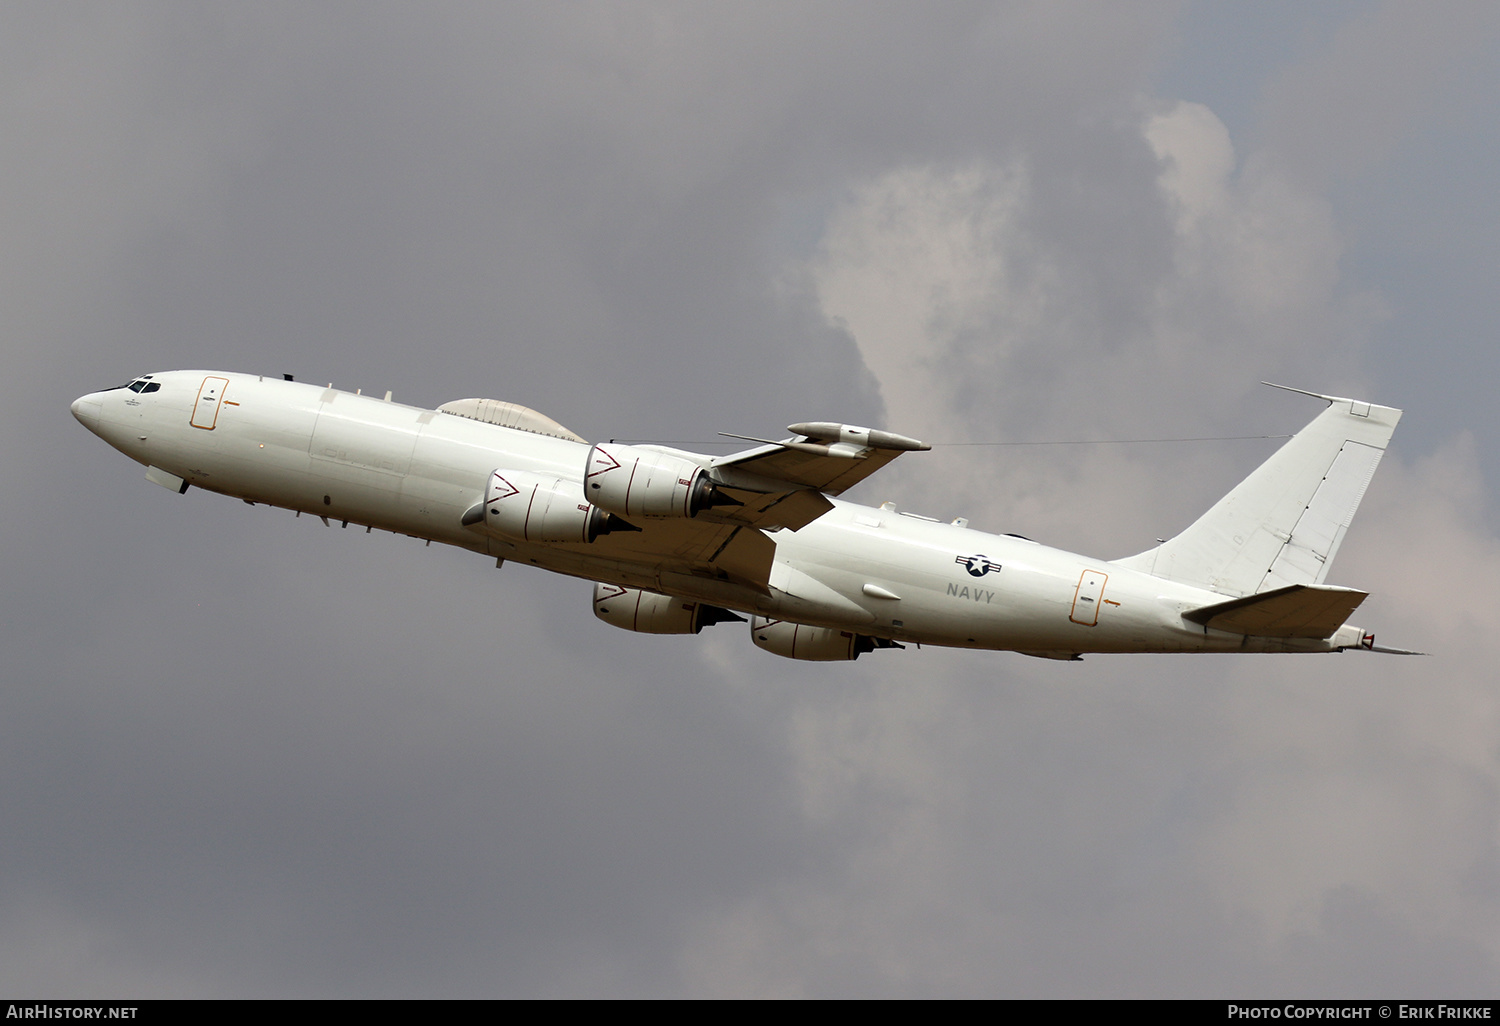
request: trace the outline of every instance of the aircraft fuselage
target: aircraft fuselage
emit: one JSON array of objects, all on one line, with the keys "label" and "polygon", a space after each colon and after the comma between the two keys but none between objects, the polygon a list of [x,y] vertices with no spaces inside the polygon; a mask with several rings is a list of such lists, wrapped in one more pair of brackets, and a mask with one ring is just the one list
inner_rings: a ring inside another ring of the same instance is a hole
[{"label": "aircraft fuselage", "polygon": [[1258,637],[1207,628],[1182,615],[1232,596],[1022,539],[836,500],[832,509],[801,528],[752,532],[770,558],[766,576],[716,572],[686,520],[637,520],[640,531],[621,531],[585,541],[537,543],[499,537],[462,522],[483,500],[490,475],[499,468],[578,483],[580,503],[590,445],[301,382],[215,371],[174,371],[150,376],[160,387],[150,392],[116,388],[83,396],[73,404],[74,415],[89,429],[147,468],[159,483],[181,482],[244,500],[421,538],[589,580],[690,599],[761,616],[903,642],[1018,651],[1064,658],[1085,652],[1330,651],[1358,645],[1363,632],[1346,624],[1328,638]]}]

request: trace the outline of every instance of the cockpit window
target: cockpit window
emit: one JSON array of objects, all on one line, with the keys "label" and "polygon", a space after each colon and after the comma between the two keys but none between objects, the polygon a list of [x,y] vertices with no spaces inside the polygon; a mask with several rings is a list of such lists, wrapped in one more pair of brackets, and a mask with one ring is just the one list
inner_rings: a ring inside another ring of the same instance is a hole
[{"label": "cockpit window", "polygon": [[146,384],[147,383],[141,380],[137,380],[132,382],[127,386],[129,389],[138,393],[142,391]]},{"label": "cockpit window", "polygon": [[152,382],[147,384],[146,384],[142,391],[146,393],[157,392],[161,386],[159,382]]},{"label": "cockpit window", "polygon": [[148,393],[158,391],[161,387],[159,382],[151,381],[152,375],[148,375],[130,382],[128,385],[122,386],[138,393]]}]

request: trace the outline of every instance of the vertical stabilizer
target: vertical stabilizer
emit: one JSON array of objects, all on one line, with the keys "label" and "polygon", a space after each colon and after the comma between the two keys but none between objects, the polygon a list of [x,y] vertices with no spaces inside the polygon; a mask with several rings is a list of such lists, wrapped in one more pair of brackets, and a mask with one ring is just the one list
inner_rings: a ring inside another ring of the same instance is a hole
[{"label": "vertical stabilizer", "polygon": [[1248,595],[1292,585],[1322,584],[1350,523],[1401,415],[1401,411],[1351,399],[1318,395],[1331,405],[1185,531],[1154,549],[1116,561],[1119,565],[1234,596]]}]

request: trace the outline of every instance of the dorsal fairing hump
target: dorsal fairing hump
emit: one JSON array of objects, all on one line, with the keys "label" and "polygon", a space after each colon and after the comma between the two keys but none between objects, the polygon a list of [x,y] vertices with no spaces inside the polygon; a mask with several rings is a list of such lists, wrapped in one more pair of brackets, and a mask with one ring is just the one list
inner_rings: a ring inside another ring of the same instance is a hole
[{"label": "dorsal fairing hump", "polygon": [[485,398],[468,398],[445,403],[437,407],[437,411],[499,426],[582,443],[587,441],[557,422],[533,409],[518,404]]}]

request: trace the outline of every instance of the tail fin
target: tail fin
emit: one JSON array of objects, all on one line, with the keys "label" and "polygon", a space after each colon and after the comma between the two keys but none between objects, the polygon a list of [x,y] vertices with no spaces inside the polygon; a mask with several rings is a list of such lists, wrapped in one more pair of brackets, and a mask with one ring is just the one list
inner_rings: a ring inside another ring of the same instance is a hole
[{"label": "tail fin", "polygon": [[1233,596],[1249,595],[1294,585],[1322,585],[1342,540],[1403,411],[1350,399],[1306,393],[1326,400],[1331,405],[1185,531],[1156,548],[1116,561],[1119,565]]}]

